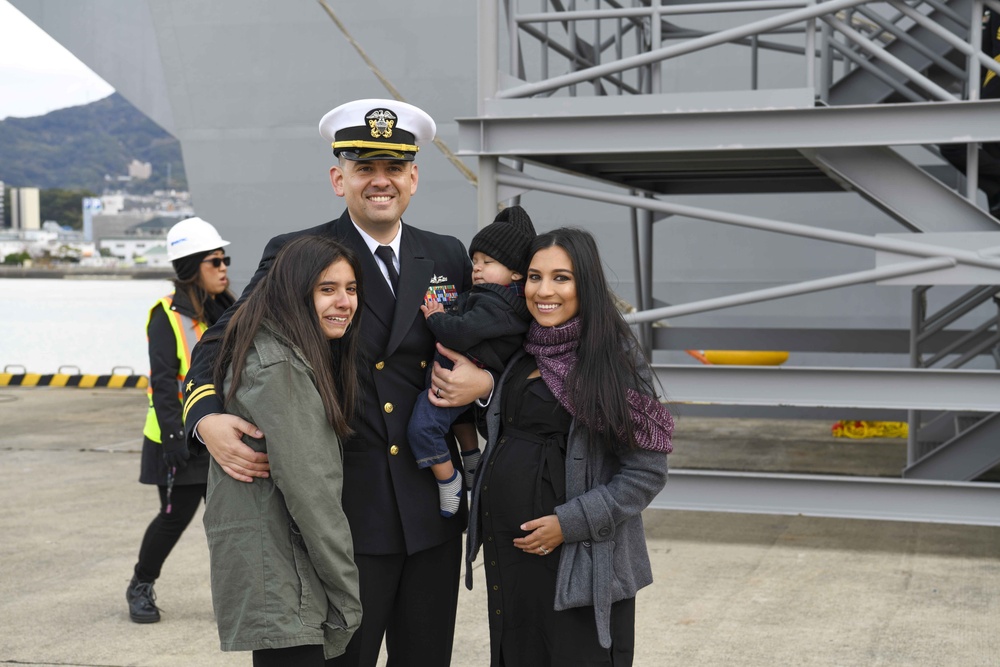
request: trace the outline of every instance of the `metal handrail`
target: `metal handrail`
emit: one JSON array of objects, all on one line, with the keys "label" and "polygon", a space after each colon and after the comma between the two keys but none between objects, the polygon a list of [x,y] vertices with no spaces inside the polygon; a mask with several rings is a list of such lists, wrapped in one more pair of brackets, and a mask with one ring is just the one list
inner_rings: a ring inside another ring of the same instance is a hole
[{"label": "metal handrail", "polygon": [[[1000,73],[1000,64],[983,55],[972,35],[957,35],[928,16],[929,12],[955,23],[961,31],[979,23],[959,15],[939,0],[915,0],[912,4],[901,0],[827,0],[754,0],[667,5],[655,0],[644,6],[624,7],[618,3],[595,0],[595,9],[564,8],[554,0],[542,0],[542,11],[519,12],[516,0],[508,0],[507,19],[496,24],[507,28],[511,74],[528,82],[494,91],[493,97],[506,99],[555,94],[567,90],[571,96],[586,94],[590,87],[577,89],[578,84],[591,83],[596,95],[608,94],[599,82],[605,81],[619,94],[660,93],[658,70],[666,61],[724,45],[748,45],[751,50],[751,88],[758,88],[758,50],[803,54],[805,61],[805,86],[815,88],[817,62],[825,72],[830,69],[829,59],[840,59],[844,76],[854,68],[877,59],[918,89],[916,93],[898,84],[892,87],[904,98],[913,101],[956,99],[954,95],[924,75],[883,52],[882,46],[897,41],[908,43],[963,87],[976,66]],[[756,12],[776,11],[780,13],[708,34],[682,28],[664,21],[670,17]],[[966,57],[966,70],[926,50],[907,36],[906,29],[920,25]],[[544,58],[542,75],[533,81],[520,70],[522,44],[519,35],[541,47]],[[764,34],[803,34],[801,42],[787,44],[760,40]],[[549,74],[549,52],[566,59],[567,72]],[[635,31],[636,41],[629,51],[623,51],[625,34]],[[569,44],[562,43],[550,25],[561,25]],[[586,22],[593,22],[593,43],[584,38]],[[830,32],[813,30],[816,20],[833,27]],[[613,47],[613,61],[601,62],[601,55]],[[602,39],[603,25],[611,25],[612,37]],[[983,0],[986,6],[1000,8],[999,0]],[[825,83],[819,95],[822,102],[829,84]],[[626,80],[627,73],[636,72]]]},{"label": "metal handrail", "polygon": [[515,16],[515,22],[521,23],[557,22],[615,18],[629,18],[674,15],[692,15],[710,13],[723,13],[798,8],[812,5],[812,0],[747,0],[739,2],[727,2],[681,5],[654,5],[647,7],[565,11],[559,12],[546,12],[519,14]]}]

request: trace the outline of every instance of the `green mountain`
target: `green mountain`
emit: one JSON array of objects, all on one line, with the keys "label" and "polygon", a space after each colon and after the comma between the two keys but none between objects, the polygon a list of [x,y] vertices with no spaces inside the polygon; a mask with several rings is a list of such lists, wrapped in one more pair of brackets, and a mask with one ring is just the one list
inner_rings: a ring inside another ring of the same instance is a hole
[{"label": "green mountain", "polygon": [[[170,165],[170,188],[186,190],[187,185],[179,142],[144,115],[118,94],[114,94],[90,104],[53,111],[43,116],[0,120],[0,178],[7,187],[24,187],[86,189],[99,193],[108,188],[143,193],[168,187],[167,174]],[[146,181],[117,182],[117,177],[127,174],[127,166],[134,159],[152,164],[152,176]]]}]

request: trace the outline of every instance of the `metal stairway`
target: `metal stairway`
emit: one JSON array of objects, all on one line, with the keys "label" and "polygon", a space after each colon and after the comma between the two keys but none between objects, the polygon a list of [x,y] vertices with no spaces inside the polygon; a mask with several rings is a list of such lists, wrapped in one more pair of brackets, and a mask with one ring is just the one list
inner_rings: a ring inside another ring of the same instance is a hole
[{"label": "metal stairway", "polygon": [[[861,194],[912,231],[996,231],[997,220],[924,171],[886,147],[826,149],[812,153],[813,161],[835,178],[842,178]],[[972,480],[1000,463],[1000,421],[995,413],[990,415],[944,412],[932,417],[913,410],[909,418],[908,464],[902,476],[917,479]],[[885,63],[889,61],[872,58],[840,79],[830,89],[827,100],[830,105],[874,104],[933,99],[927,87],[913,86],[902,71]],[[895,31],[885,50],[891,56],[946,89],[960,92],[966,82],[954,76],[962,54],[950,43],[924,25],[912,24],[904,31]],[[970,35],[971,16],[981,9],[970,0],[954,0],[931,8],[927,17],[950,33]],[[990,318],[966,337],[973,341],[962,348],[953,343],[938,349],[966,352],[971,345],[980,351],[996,346],[997,318]],[[983,302],[982,287],[950,305],[953,310]],[[917,342],[911,352],[915,365],[925,367],[944,359],[944,353],[931,354],[932,363],[925,365]],[[886,29],[894,24],[861,6],[858,14]],[[959,366],[974,356],[967,353],[958,360]],[[917,290],[916,300],[927,292]],[[897,183],[907,183],[903,188],[895,187]]]},{"label": "metal stairway", "polygon": [[[1000,228],[999,221],[888,147],[832,147],[802,152],[833,179],[856,191],[912,231],[994,231]],[[961,55],[955,46],[925,24],[907,21],[907,13],[900,13],[902,2],[889,3],[889,11],[878,12],[864,5],[849,10],[851,24],[869,25],[868,38],[874,42],[888,38],[883,57],[870,57],[855,61],[857,66],[830,86],[825,102],[832,106],[868,105],[895,102],[934,101],[933,89],[912,84],[904,67],[930,78],[943,89],[961,92],[965,81],[955,75],[964,73],[955,63]],[[973,0],[950,0],[931,5],[925,16],[941,30],[968,37]],[[850,53],[848,49],[833,41],[841,55]]]},{"label": "metal stairway", "polygon": [[[909,415],[908,464],[902,473],[905,478],[927,479],[971,480],[1000,464],[1000,421],[997,414],[955,411],[931,412],[911,411]],[[962,337],[947,344],[929,344],[929,339],[978,307],[992,303],[1000,309],[1000,285],[976,286],[933,313],[927,313],[927,294],[933,288],[926,286],[915,288],[913,295],[914,322],[911,339],[911,365],[924,368],[939,366],[958,369],[980,354],[992,354],[1000,363],[1000,311]]]},{"label": "metal stairway", "polygon": [[[678,326],[674,320],[694,314],[877,281],[888,277],[975,266],[995,272],[1000,262],[971,250],[923,244],[926,253],[904,239],[885,239],[682,204],[680,196],[710,194],[855,192],[913,234],[1000,231],[1000,223],[940,179],[958,183],[950,166],[931,165],[935,145],[1000,140],[1000,101],[964,101],[965,81],[979,79],[973,68],[1000,67],[978,59],[979,45],[968,30],[977,0],[912,0],[908,2],[747,0],[740,3],[583,0],[527,4],[518,0],[480,0],[479,110],[475,118],[459,119],[459,153],[479,160],[479,224],[492,220],[497,204],[531,191],[625,206],[630,209],[638,311],[626,317],[639,327],[650,349],[685,349],[705,340],[721,349],[783,349],[838,352],[909,352],[912,331],[867,329],[753,328],[738,331],[709,326]],[[664,304],[653,296],[655,223],[673,216],[899,253],[911,262],[678,304]],[[959,371],[913,365],[911,408],[962,425],[957,435],[910,457],[906,478],[972,479],[995,455],[982,446],[1000,421],[956,419],[967,403],[947,401],[945,382],[978,384],[989,371]],[[852,405],[869,410],[894,410],[902,405],[881,383],[880,369],[857,369],[849,384],[812,385],[837,369],[808,369],[816,373],[764,373],[735,367],[724,375],[731,384],[746,376],[746,391],[720,392],[719,405],[815,408]],[[751,65],[751,85],[706,91],[703,78],[691,77],[696,90],[681,89],[685,58],[695,59],[718,47],[735,63]],[[947,349],[961,356],[983,341],[962,323],[929,337],[923,344],[928,356]],[[707,377],[711,369],[664,365],[656,368],[665,385],[679,388],[671,399],[714,403],[709,392],[686,393],[685,377]],[[765,52],[784,63],[783,85],[762,86]],[[974,409],[1000,411],[1000,381]],[[755,383],[764,377],[786,387],[773,393],[757,391]],[[585,179],[580,186],[543,176],[547,170]],[[911,157],[921,147],[931,148],[919,165]],[[670,318],[670,328],[651,328],[652,323]],[[793,62],[805,67],[792,77]]]},{"label": "metal stairway", "polygon": [[[946,80],[943,87],[955,89],[961,94],[963,81],[957,81],[947,73],[962,66],[955,64],[958,53],[953,45],[924,25],[914,24],[900,28],[895,26],[899,16],[886,16],[861,5],[854,16],[888,29],[891,40],[884,48],[886,55],[905,64],[917,72]],[[877,58],[870,58],[841,78],[830,88],[827,103],[836,106],[915,101],[928,98],[926,91],[913,85],[905,73]],[[948,32],[958,35],[968,35],[974,0],[948,0],[931,5],[926,14],[930,20]]]}]

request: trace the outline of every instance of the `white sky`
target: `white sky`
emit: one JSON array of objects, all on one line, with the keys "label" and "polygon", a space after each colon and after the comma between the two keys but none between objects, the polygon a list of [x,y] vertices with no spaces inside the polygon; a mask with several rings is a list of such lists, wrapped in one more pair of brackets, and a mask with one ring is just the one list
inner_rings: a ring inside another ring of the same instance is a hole
[{"label": "white sky", "polygon": [[0,120],[9,116],[24,117],[42,115],[53,110],[93,102],[110,94],[115,90],[5,0],[0,0]]}]

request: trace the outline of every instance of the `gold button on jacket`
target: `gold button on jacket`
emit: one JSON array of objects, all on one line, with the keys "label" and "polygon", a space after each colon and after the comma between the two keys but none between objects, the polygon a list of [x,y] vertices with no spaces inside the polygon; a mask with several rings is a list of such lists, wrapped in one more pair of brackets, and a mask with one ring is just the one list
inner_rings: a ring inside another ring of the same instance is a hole
[{"label": "gold button on jacket", "polygon": [[389,450],[390,454],[394,456],[398,455],[399,451],[399,447],[396,445],[392,445]]},{"label": "gold button on jacket", "polygon": [[381,370],[383,369],[385,365],[385,361],[380,361],[375,364],[376,371],[377,370]]},{"label": "gold button on jacket", "polygon": [[384,406],[384,410],[386,413],[390,413],[393,411],[394,407],[392,403],[387,402]]}]

